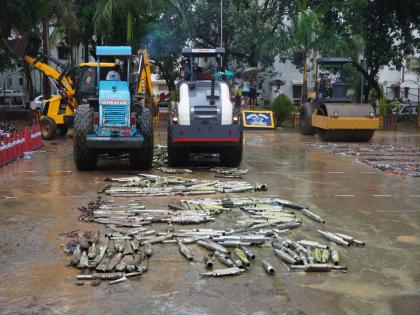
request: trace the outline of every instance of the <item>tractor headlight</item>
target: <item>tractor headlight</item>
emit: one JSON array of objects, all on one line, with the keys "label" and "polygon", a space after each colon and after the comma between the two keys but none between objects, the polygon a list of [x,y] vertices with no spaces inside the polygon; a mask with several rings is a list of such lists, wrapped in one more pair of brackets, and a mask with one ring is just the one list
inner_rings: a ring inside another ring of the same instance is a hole
[{"label": "tractor headlight", "polygon": [[373,119],[375,116],[374,112],[370,112],[369,114],[369,118]]},{"label": "tractor headlight", "polygon": [[334,111],[333,116],[334,118],[338,118],[338,112],[336,111]]}]

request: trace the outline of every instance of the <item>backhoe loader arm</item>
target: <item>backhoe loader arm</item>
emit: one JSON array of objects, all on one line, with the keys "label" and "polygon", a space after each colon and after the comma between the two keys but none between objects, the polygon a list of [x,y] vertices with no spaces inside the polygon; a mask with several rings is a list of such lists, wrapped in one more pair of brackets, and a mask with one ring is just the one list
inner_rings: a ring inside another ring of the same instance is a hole
[{"label": "backhoe loader arm", "polygon": [[155,105],[153,98],[153,86],[151,76],[151,70],[147,52],[146,50],[139,50],[138,53],[139,62],[138,67],[136,73],[137,79],[136,94],[143,94],[149,97],[153,100],[153,105]]},{"label": "backhoe loader arm", "polygon": [[76,92],[73,86],[73,82],[70,77],[61,72],[49,65],[43,62],[38,58],[34,58],[25,54],[24,59],[28,64],[30,64],[46,75],[55,86],[58,90],[59,94],[68,101],[70,105],[74,107],[77,106],[77,102],[74,96]]}]

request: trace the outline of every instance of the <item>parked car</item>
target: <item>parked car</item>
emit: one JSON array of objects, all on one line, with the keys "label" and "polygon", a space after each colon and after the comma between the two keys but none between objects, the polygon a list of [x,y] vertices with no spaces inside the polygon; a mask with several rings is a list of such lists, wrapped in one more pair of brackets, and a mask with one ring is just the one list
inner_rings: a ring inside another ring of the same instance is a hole
[{"label": "parked car", "polygon": [[399,107],[394,109],[393,109],[392,113],[396,115],[399,120],[410,120],[415,118],[418,114],[418,106],[414,104],[410,103],[401,103]]},{"label": "parked car", "polygon": [[34,100],[30,102],[30,109],[33,110],[38,110],[42,111],[43,109],[44,104],[43,95],[38,95]]}]

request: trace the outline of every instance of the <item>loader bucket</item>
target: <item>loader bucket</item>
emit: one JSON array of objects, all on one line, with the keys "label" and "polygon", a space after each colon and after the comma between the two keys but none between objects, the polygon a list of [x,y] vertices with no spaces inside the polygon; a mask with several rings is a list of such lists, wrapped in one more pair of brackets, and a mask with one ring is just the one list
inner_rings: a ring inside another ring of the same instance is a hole
[{"label": "loader bucket", "polygon": [[40,39],[35,33],[31,32],[26,32],[25,34],[19,35],[14,39],[10,40],[5,40],[6,45],[13,54],[19,58],[23,58],[26,54],[32,57],[36,57],[38,55],[41,43]]}]

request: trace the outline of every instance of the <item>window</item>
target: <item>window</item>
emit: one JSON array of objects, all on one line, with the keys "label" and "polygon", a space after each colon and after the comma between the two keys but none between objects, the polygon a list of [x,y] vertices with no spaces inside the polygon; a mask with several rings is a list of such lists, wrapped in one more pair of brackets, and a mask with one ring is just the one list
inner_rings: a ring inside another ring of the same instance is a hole
[{"label": "window", "polygon": [[70,52],[70,48],[65,46],[59,46],[57,47],[58,59],[64,60],[68,59],[68,56]]},{"label": "window", "polygon": [[24,83],[23,78],[19,78],[19,85],[22,86],[23,86],[23,81]]},{"label": "window", "polygon": [[409,87],[405,87],[404,90],[404,98],[409,98]]},{"label": "window", "polygon": [[293,99],[301,99],[302,95],[302,86],[300,85],[293,85]]}]

